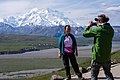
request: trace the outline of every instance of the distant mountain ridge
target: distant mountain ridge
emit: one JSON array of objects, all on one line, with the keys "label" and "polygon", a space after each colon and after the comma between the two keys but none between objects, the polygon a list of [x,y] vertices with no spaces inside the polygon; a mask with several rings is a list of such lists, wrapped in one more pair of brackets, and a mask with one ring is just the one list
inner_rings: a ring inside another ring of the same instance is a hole
[{"label": "distant mountain ridge", "polygon": [[40,10],[36,8],[33,9],[24,14],[20,16],[11,16],[7,18],[3,19],[0,20],[1,21],[0,24],[0,30],[1,30],[0,34],[24,34],[37,35],[48,36],[52,36],[61,35],[59,34],[63,33],[63,26],[66,26],[64,25],[69,24],[72,28],[73,26],[73,28],[72,32],[76,34],[77,31],[77,34],[81,34],[81,31],[84,29],[77,23],[76,23],[68,18],[62,13],[56,10],[48,9],[50,8],[44,9],[42,9]]},{"label": "distant mountain ridge", "polygon": [[[68,24],[72,27],[72,32],[74,35],[79,37],[82,36],[82,31],[83,33],[84,28],[80,26],[81,25],[73,21],[64,15],[63,13],[56,10],[53,10],[49,8],[43,9],[39,9],[35,8],[31,10],[22,15],[18,16],[10,16],[7,18],[1,19],[0,22],[0,34],[18,34],[33,35],[50,36],[55,36],[57,37],[61,35],[64,31],[64,26]],[[120,26],[113,26],[113,27],[115,31],[115,35],[116,37],[120,36]]]},{"label": "distant mountain ridge", "polygon": [[120,26],[113,26],[114,30],[114,37],[117,41],[118,40],[120,39]]},{"label": "distant mountain ridge", "polygon": [[64,15],[64,14],[56,10],[48,9],[50,8],[44,9],[42,9],[40,10],[36,8],[33,9],[24,14],[20,16],[11,16],[6,19],[3,19],[2,21],[9,24],[14,27],[27,26],[25,25],[36,26],[36,25],[43,26],[50,26],[48,27],[53,26],[57,26],[62,25],[69,24],[73,27],[78,27],[79,25],[71,20],[65,16]]}]

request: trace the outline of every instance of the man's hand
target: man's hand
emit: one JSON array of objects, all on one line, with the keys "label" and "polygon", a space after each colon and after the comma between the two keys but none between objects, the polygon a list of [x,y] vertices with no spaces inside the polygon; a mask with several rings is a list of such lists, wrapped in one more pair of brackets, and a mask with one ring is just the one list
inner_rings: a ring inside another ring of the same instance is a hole
[{"label": "man's hand", "polygon": [[92,27],[92,23],[94,23],[90,20],[88,23],[88,27]]}]

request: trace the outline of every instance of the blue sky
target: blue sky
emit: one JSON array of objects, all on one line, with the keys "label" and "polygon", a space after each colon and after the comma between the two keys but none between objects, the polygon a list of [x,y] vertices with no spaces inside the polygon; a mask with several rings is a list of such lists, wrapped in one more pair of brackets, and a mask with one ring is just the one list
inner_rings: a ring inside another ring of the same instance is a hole
[{"label": "blue sky", "polygon": [[64,13],[65,15],[66,16],[76,22],[77,22],[82,25],[87,25],[87,24],[89,20],[94,20],[95,16],[96,18],[98,14],[103,14],[103,13],[109,16],[110,17],[110,21],[111,25],[120,25],[120,0],[0,0],[0,18],[5,18],[9,16],[18,15],[19,15],[23,14],[32,9],[35,8],[41,9],[46,8],[50,8],[56,10],[57,10]]}]

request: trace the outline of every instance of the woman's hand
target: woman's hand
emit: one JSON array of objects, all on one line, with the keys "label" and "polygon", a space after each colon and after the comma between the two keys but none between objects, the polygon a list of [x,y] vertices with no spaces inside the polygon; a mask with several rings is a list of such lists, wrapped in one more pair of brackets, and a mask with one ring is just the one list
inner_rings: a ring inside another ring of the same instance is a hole
[{"label": "woman's hand", "polygon": [[58,57],[61,58],[61,53],[58,53]]},{"label": "woman's hand", "polygon": [[76,46],[76,56],[78,56],[78,50]]},{"label": "woman's hand", "polygon": [[58,51],[58,56],[60,59],[62,55],[61,54],[59,49]]}]

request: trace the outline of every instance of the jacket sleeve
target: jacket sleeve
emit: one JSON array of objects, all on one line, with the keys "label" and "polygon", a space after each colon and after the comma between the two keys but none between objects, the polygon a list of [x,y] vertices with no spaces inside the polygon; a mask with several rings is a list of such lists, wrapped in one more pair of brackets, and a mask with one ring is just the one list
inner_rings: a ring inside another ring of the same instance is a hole
[{"label": "jacket sleeve", "polygon": [[97,28],[91,28],[91,29],[88,27],[84,30],[83,35],[85,37],[95,37],[97,34]]},{"label": "jacket sleeve", "polygon": [[77,47],[77,42],[75,37],[73,36],[75,43],[75,47]]},{"label": "jacket sleeve", "polygon": [[58,47],[61,51],[62,43],[62,35],[61,35],[58,41]]}]

